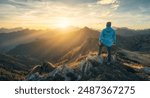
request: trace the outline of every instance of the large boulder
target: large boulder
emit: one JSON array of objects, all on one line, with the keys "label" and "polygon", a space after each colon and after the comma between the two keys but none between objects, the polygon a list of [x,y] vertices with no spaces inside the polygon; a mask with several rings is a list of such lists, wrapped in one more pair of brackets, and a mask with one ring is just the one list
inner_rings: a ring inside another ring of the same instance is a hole
[{"label": "large boulder", "polygon": [[79,80],[81,79],[80,75],[79,75],[75,72],[76,71],[66,65],[62,65],[58,67],[53,71],[49,73],[49,77],[47,78],[51,78],[53,80],[69,81],[71,81],[74,80],[72,81]]},{"label": "large boulder", "polygon": [[97,71],[97,67],[101,65],[102,63],[103,65],[103,58],[99,56],[94,56],[88,55],[86,59],[81,61],[81,62],[78,67],[79,70],[81,74],[82,78],[83,80],[83,78],[87,78],[91,76],[96,73],[97,73],[98,69]]},{"label": "large boulder", "polygon": [[[36,77],[37,77],[38,80],[38,76],[44,74],[48,73],[52,71],[56,68],[52,63],[48,62],[44,62],[42,65],[38,65],[34,66],[28,75],[27,74],[26,80],[36,80],[35,76]],[[38,73],[38,74],[37,75],[37,73]]]},{"label": "large boulder", "polygon": [[25,80],[27,81],[31,81],[40,80],[40,75],[37,71],[36,73],[34,73],[27,77],[26,78]]},{"label": "large boulder", "polygon": [[54,70],[56,68],[52,63],[48,62],[44,62],[42,66],[41,65],[41,70],[44,72],[50,72]]},{"label": "large boulder", "polygon": [[140,70],[143,71],[145,73],[150,75],[150,67],[145,67]]}]

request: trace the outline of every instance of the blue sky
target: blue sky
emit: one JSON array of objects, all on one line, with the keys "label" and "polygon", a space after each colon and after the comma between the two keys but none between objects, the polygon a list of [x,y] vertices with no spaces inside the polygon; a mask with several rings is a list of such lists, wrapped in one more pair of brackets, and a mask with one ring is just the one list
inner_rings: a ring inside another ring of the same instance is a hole
[{"label": "blue sky", "polygon": [[104,28],[107,21],[112,21],[114,27],[126,27],[135,29],[139,29],[150,28],[150,0],[0,0],[0,27],[5,27],[9,28],[18,27],[39,28],[52,28],[59,27],[63,25],[77,26],[80,27],[88,26],[94,28]]}]

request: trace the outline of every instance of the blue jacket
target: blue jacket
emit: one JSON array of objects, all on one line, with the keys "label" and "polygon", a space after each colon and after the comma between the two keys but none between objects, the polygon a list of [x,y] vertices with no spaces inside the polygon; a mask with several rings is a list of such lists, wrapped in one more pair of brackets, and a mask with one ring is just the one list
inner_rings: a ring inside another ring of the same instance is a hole
[{"label": "blue jacket", "polygon": [[100,32],[99,40],[101,43],[108,47],[110,47],[114,44],[116,44],[116,32],[110,27],[105,27],[107,28],[103,29],[101,33]]}]

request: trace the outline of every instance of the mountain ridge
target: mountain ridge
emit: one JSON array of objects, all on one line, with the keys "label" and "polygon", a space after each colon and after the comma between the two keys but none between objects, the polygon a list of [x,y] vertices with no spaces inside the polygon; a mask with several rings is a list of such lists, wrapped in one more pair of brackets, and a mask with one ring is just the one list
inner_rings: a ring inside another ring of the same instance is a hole
[{"label": "mountain ridge", "polygon": [[[149,37],[149,30],[143,31],[125,30],[116,30],[117,34],[117,45],[111,49],[115,52],[112,57],[115,62],[110,67],[105,64],[106,54],[106,50],[104,47],[102,57],[96,56],[98,49],[98,41],[99,31],[95,30],[86,27],[81,29],[68,32],[63,31],[63,32],[52,30],[39,31],[34,31],[34,35],[38,32],[36,37],[35,35],[33,40],[31,36],[30,39],[24,39],[30,42],[26,43],[20,43],[11,49],[6,52],[0,50],[0,60],[3,62],[0,62],[0,70],[1,76],[0,80],[66,80],[64,79],[73,80],[113,80],[111,81],[117,80],[149,80],[149,58],[150,49],[149,45],[150,41]],[[33,33],[32,31],[26,29],[25,33],[20,36],[15,36],[14,38],[18,37],[22,38],[23,36],[27,36]],[[133,32],[140,32],[137,34],[132,34],[129,36],[124,36],[124,34],[118,35],[118,33],[123,33],[127,34],[126,31],[129,33]],[[86,76],[81,79],[82,74],[86,74],[90,72],[92,76]],[[113,77],[113,73],[107,70],[114,70],[115,67],[115,74]],[[59,73],[54,77],[50,77],[55,73]],[[98,63],[99,61],[96,61],[100,58],[100,62],[104,59],[103,64],[102,62]],[[130,79],[125,74],[131,75]],[[5,50],[6,47],[1,46],[0,48],[2,48]],[[67,72],[67,76],[63,74],[63,73]],[[76,67],[81,67],[77,70]],[[121,71],[125,72],[126,74],[120,72]],[[56,66],[54,68],[49,66]],[[122,76],[115,76],[119,74]],[[10,42],[7,38],[6,41]],[[92,61],[91,58],[95,58]],[[96,65],[98,67],[92,67]],[[54,70],[54,73],[50,73]],[[88,69],[88,72],[84,71]],[[10,36],[11,40],[13,37]],[[61,72],[62,74],[63,76],[60,75]],[[23,31],[19,31],[20,33]],[[118,77],[118,79],[116,78],[114,77]],[[9,36],[9,34],[6,35]],[[125,77],[125,79],[122,78]]]}]

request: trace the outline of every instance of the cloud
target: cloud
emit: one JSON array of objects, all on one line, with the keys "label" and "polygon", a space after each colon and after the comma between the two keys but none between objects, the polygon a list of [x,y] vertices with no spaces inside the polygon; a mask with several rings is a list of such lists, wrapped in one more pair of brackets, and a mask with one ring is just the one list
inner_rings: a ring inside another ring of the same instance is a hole
[{"label": "cloud", "polygon": [[0,0],[0,4],[5,4],[9,2],[9,0]]},{"label": "cloud", "polygon": [[[103,26],[99,24],[105,24],[106,21],[111,21],[116,24],[114,25],[121,26],[130,26],[136,24],[149,24],[147,20],[150,20],[150,16],[149,18],[150,12],[150,4],[149,0],[129,0],[131,1],[123,0],[0,0],[0,17],[1,27],[2,23],[7,25],[12,23],[13,25],[15,24],[19,26],[26,26],[33,25],[35,26],[40,24],[41,25],[52,27],[60,18],[67,18],[73,22],[71,23],[75,26],[94,26],[101,27]],[[124,24],[119,24],[122,23]]]},{"label": "cloud", "polygon": [[9,0],[9,3],[16,6],[27,6],[27,3],[22,0],[18,1],[19,0]]},{"label": "cloud", "polygon": [[93,3],[98,1],[96,0],[46,0],[50,2],[54,1],[55,2],[59,2],[67,4],[76,4],[74,5],[81,4],[85,3],[83,4],[88,3]]},{"label": "cloud", "polygon": [[6,4],[9,5],[10,5],[18,7],[27,7],[27,2],[24,1],[26,0],[19,0],[21,1],[17,0],[0,0],[0,5],[1,5],[5,4],[6,6]]},{"label": "cloud", "polygon": [[150,15],[150,5],[149,7],[150,3],[149,0],[132,0],[128,1],[124,0],[120,0],[120,5],[118,9],[118,12],[123,12],[124,13],[129,12],[143,14],[140,12],[149,12]]},{"label": "cloud", "polygon": [[99,4],[106,5],[115,3],[117,0],[99,0],[97,3]]},{"label": "cloud", "polygon": [[118,0],[98,0],[97,3],[97,4],[107,6],[112,6],[110,7],[116,10],[117,10],[117,9],[120,5],[120,1]]}]

